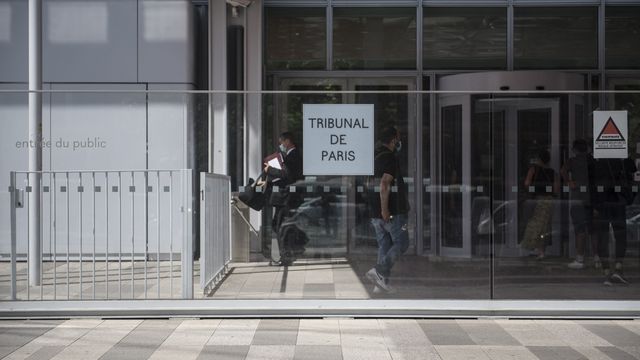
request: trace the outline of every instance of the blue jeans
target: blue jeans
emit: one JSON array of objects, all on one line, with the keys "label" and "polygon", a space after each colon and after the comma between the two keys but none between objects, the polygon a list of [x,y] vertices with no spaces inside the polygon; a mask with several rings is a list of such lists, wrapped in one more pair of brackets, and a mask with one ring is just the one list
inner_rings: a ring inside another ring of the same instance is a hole
[{"label": "blue jeans", "polygon": [[400,256],[406,252],[409,246],[409,240],[407,228],[407,217],[404,213],[399,215],[394,215],[392,219],[386,224],[382,218],[372,218],[371,223],[374,228],[378,245],[378,256],[376,268],[379,274],[385,277],[389,277],[393,266]]}]

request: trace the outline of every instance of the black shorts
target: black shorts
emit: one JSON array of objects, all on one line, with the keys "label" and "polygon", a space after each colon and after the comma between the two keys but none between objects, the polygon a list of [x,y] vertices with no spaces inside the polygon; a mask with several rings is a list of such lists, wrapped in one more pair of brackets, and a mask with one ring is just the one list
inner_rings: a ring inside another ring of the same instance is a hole
[{"label": "black shorts", "polygon": [[577,235],[586,232],[591,232],[593,227],[593,211],[591,206],[587,205],[580,204],[576,204],[570,206],[570,213],[573,224],[575,234]]}]

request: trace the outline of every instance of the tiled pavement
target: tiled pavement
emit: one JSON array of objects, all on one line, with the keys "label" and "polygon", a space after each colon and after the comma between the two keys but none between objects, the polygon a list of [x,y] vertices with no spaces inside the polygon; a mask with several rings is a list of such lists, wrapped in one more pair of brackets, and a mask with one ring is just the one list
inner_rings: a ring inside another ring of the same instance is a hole
[{"label": "tiled pavement", "polygon": [[464,320],[362,319],[328,318],[324,319],[187,319],[149,320],[107,320],[95,319],[0,321],[0,357],[12,359],[194,359],[452,359],[640,359],[640,320],[594,321],[477,319]]}]

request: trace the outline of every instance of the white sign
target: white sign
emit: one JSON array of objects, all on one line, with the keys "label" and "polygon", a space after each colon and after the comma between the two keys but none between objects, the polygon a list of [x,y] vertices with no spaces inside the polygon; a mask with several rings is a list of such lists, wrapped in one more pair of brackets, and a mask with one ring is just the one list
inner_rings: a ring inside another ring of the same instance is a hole
[{"label": "white sign", "polygon": [[628,158],[628,120],[627,111],[594,111],[593,116],[593,134],[594,138],[593,145],[593,154],[594,158]]},{"label": "white sign", "polygon": [[303,104],[303,169],[304,175],[373,175],[374,171],[374,104]]}]

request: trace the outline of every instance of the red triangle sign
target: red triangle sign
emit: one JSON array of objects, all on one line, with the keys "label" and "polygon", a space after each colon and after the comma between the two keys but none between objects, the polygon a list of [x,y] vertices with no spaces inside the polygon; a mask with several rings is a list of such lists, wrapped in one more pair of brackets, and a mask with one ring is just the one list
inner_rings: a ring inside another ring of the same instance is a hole
[{"label": "red triangle sign", "polygon": [[611,117],[610,116],[602,130],[596,140],[597,141],[623,141],[625,140],[619,129]]}]

